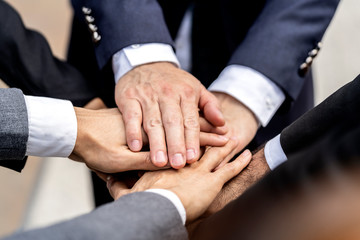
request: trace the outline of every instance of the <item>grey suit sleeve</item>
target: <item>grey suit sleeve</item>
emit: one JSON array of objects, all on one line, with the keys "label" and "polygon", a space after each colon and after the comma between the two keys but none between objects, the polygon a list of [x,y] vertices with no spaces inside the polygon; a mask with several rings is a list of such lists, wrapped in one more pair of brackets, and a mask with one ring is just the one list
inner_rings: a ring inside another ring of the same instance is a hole
[{"label": "grey suit sleeve", "polygon": [[28,138],[28,121],[26,105],[24,97],[21,90],[15,89],[0,89],[0,156],[0,161],[5,160],[20,160],[24,159],[25,155]]},{"label": "grey suit sleeve", "polygon": [[9,240],[28,239],[50,239],[54,240],[69,239],[86,240],[90,239],[94,240],[99,239],[145,239],[149,240],[154,239],[158,240],[161,239],[187,239],[187,233],[180,216],[174,205],[170,201],[164,197],[154,193],[144,192],[140,192],[126,195],[114,202],[100,207],[89,214],[58,224],[45,228],[22,233],[18,233],[5,239]]}]

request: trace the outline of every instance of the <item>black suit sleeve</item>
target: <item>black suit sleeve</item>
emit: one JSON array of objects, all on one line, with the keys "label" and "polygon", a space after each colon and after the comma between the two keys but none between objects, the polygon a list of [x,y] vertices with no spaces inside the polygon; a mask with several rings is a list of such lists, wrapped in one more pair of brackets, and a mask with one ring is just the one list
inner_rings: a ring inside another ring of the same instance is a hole
[{"label": "black suit sleeve", "polygon": [[280,139],[282,147],[287,156],[297,152],[313,144],[338,125],[342,124],[349,119],[359,119],[360,113],[360,98],[358,97],[360,92],[360,74],[358,77],[338,90],[316,107],[308,112],[282,131]]},{"label": "black suit sleeve", "polygon": [[71,100],[75,106],[81,106],[96,96],[96,92],[92,89],[87,81],[80,72],[70,65],[60,60],[53,56],[50,48],[45,38],[37,32],[26,29],[18,13],[6,3],[0,0],[0,19],[2,23],[0,27],[0,78],[4,81],[11,87],[20,88],[25,94],[30,95],[50,97]]}]

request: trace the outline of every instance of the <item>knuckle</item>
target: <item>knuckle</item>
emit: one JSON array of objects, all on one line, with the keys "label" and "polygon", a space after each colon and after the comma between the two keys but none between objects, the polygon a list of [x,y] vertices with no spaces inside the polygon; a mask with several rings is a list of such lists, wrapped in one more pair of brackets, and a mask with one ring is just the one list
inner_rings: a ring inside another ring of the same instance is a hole
[{"label": "knuckle", "polygon": [[171,99],[174,95],[174,92],[172,86],[168,84],[164,84],[161,88],[162,94],[167,97],[171,97]]},{"label": "knuckle", "polygon": [[173,115],[165,117],[163,121],[165,126],[181,126],[183,125],[183,121],[182,117],[177,116]]},{"label": "knuckle", "polygon": [[186,129],[198,129],[200,128],[199,121],[197,116],[189,116],[184,119],[184,125]]},{"label": "knuckle", "polygon": [[195,92],[194,88],[189,85],[184,85],[183,88],[183,95],[187,98],[191,98],[195,97]]},{"label": "knuckle", "polygon": [[130,87],[132,88],[128,88],[123,91],[123,96],[126,98],[131,99],[136,97],[137,93],[137,92],[136,88]]},{"label": "knuckle", "polygon": [[142,115],[141,112],[137,111],[127,111],[123,113],[124,115],[124,121],[126,122],[132,120],[136,119],[135,120],[141,119]]},{"label": "knuckle", "polygon": [[157,118],[152,118],[154,119],[151,119],[144,124],[144,128],[146,131],[149,130],[160,127],[162,126],[162,122],[161,120]]}]

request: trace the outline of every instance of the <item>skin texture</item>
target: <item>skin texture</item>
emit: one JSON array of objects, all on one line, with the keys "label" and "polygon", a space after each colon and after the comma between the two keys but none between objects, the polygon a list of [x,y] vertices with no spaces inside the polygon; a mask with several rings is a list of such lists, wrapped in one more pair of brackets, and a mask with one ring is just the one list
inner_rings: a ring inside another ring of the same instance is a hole
[{"label": "skin texture", "polygon": [[187,225],[187,229],[189,234],[190,239],[197,226],[204,220],[208,217],[219,211],[223,208],[229,203],[237,198],[245,192],[249,188],[257,182],[267,174],[270,170],[265,158],[264,151],[263,147],[253,155],[251,160],[248,166],[240,173],[224,185],[219,193],[202,216],[201,216],[193,222]]},{"label": "skin texture", "polygon": [[[77,138],[73,152],[70,156],[71,159],[85,163],[90,169],[108,173],[113,173],[131,170],[150,170],[161,169],[152,163],[149,152],[134,152],[129,149],[126,143],[125,131],[125,127],[122,116],[118,109],[110,109],[92,110],[80,108],[74,108],[77,117],[78,129]],[[224,128],[217,128],[213,127],[203,118],[200,122],[204,129],[210,131],[210,133],[200,132],[200,145],[224,146],[228,140],[227,137],[219,135],[224,133]],[[142,138],[144,141],[145,146],[148,141],[145,132],[142,130]],[[164,166],[168,168],[170,166]]]},{"label": "skin texture", "polygon": [[225,119],[228,130],[227,136],[235,136],[239,139],[237,149],[238,153],[253,139],[258,129],[258,123],[256,118],[254,114],[247,107],[237,100],[229,95],[225,93],[214,92],[214,94],[218,100]]},{"label": "skin texture", "polygon": [[123,116],[125,125],[126,137],[129,148],[134,151],[140,151],[142,147],[142,142],[141,127],[142,125],[149,139],[151,160],[155,165],[160,167],[164,166],[169,162],[172,167],[178,169],[184,167],[186,163],[192,163],[199,159],[200,155],[199,144],[199,132],[200,128],[199,119],[199,109],[203,112],[206,120],[216,127],[225,125],[224,119],[218,106],[217,99],[209,92],[205,88],[197,79],[190,74],[176,67],[172,63],[164,62],[158,62],[141,65],[134,68],[119,79],[115,89],[115,99],[118,107]]},{"label": "skin texture", "polygon": [[165,189],[174,192],[180,199],[183,204],[186,211],[187,222],[191,222],[203,214],[220,191],[225,183],[238,174],[241,170],[247,166],[251,158],[251,153],[247,150],[234,161],[226,164],[221,168],[216,171],[213,171],[224,159],[235,154],[235,149],[238,141],[232,139],[223,147],[213,147],[208,149],[199,161],[178,170],[172,169],[148,172],[141,177],[130,190],[126,184],[111,177],[107,178],[107,185],[112,196],[116,199],[126,194],[134,192],[143,191],[149,189]]}]

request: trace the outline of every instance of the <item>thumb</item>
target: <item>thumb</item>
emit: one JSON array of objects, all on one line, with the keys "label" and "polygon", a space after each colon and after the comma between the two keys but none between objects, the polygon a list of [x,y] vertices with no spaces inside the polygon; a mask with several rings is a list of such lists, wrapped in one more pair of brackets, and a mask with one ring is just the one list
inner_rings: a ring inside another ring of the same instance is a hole
[{"label": "thumb", "polygon": [[211,93],[205,89],[206,88],[202,86],[202,88],[199,101],[199,107],[200,109],[204,114],[205,119],[215,126],[223,126],[225,123],[224,117],[220,109],[217,98]]},{"label": "thumb", "polygon": [[116,200],[120,198],[120,197],[129,193],[130,193],[130,189],[128,188],[124,182],[116,180],[114,177],[110,176],[107,179],[107,187],[111,196]]}]

